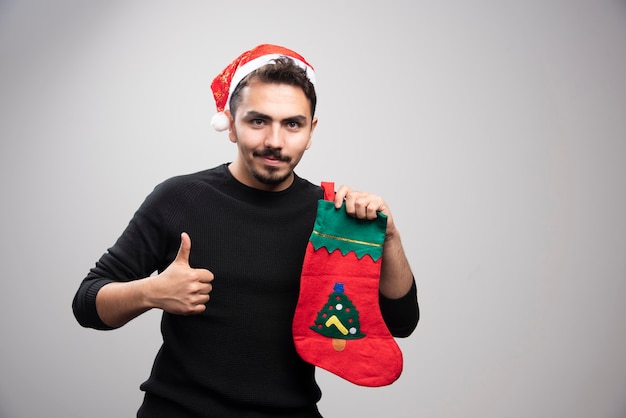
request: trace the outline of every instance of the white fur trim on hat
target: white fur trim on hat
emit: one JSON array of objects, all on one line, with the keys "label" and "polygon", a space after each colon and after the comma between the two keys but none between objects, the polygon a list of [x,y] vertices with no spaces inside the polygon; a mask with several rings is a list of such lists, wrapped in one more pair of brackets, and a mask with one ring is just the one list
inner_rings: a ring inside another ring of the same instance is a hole
[{"label": "white fur trim on hat", "polygon": [[[284,54],[268,54],[253,59],[238,67],[233,76],[229,88],[229,93],[228,97],[230,97],[241,80],[251,73],[255,70],[263,66],[280,57],[285,56]],[[306,70],[306,75],[310,82],[315,86],[316,80],[314,70],[308,65],[295,57],[287,56],[297,65],[305,70]],[[227,100],[226,109],[229,105]]]}]

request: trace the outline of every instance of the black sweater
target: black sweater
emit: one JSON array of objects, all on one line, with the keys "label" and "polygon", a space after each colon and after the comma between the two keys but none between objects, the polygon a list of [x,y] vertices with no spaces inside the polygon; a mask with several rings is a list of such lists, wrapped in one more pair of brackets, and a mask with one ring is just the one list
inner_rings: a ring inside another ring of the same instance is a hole
[{"label": "black sweater", "polygon": [[[110,329],[100,320],[95,307],[96,294],[101,287],[113,281],[128,281],[146,277],[156,271],[161,272],[173,261],[180,245],[180,232],[187,232],[191,238],[190,266],[211,270],[215,278],[206,311],[200,315],[184,316],[163,313],[161,327],[163,344],[155,360],[151,375],[140,387],[147,393],[138,417],[279,417],[318,417],[316,405],[321,395],[314,378],[314,367],[301,359],[296,353],[292,338],[291,324],[298,297],[300,275],[306,247],[316,216],[317,201],[323,197],[321,188],[296,176],[294,183],[283,192],[265,192],[245,186],[234,179],[225,164],[206,171],[172,178],[162,183],[148,196],[116,243],[101,258],[80,285],[73,302],[74,315],[82,326],[100,329]],[[398,300],[390,300],[380,296],[381,312],[393,336],[407,336],[413,331],[419,316],[415,286],[408,295]]]}]

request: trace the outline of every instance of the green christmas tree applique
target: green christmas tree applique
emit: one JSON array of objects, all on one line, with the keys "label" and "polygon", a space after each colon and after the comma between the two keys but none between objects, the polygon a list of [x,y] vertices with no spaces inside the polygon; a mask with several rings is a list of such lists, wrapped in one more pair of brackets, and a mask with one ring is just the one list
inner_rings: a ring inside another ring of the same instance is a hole
[{"label": "green christmas tree applique", "polygon": [[337,351],[343,351],[348,340],[359,339],[365,337],[360,328],[359,313],[350,299],[345,295],[343,283],[334,283],[333,291],[329,296],[328,302],[324,306],[318,313],[313,325],[310,328],[320,334],[332,339],[332,346]]}]

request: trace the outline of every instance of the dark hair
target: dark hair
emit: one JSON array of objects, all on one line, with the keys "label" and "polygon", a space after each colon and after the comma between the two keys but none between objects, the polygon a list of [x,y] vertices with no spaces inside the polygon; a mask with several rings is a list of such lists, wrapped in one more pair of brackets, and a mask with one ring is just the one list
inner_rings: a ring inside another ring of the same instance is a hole
[{"label": "dark hair", "polygon": [[282,56],[275,59],[269,63],[253,71],[241,80],[231,95],[229,103],[230,109],[233,116],[236,112],[237,108],[241,101],[241,90],[245,87],[249,85],[252,80],[257,80],[264,83],[286,84],[301,88],[309,101],[311,109],[311,117],[315,115],[316,102],[317,100],[314,86],[308,78],[306,74],[306,69],[299,66],[289,57]]}]

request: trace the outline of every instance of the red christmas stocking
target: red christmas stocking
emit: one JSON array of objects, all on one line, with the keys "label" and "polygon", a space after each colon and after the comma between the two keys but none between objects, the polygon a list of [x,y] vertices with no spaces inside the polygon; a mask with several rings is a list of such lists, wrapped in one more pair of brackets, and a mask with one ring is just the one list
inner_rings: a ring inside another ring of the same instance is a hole
[{"label": "red christmas stocking", "polygon": [[382,213],[373,221],[357,219],[347,214],[344,207],[336,209],[332,201],[334,196],[334,184],[324,182],[325,200],[319,200],[315,225],[307,247],[302,272],[299,298],[293,322],[293,335],[297,351],[304,360],[358,385],[376,387],[391,384],[400,376],[403,364],[402,353],[386,326],[381,314],[379,304],[379,290],[380,268],[387,218]]}]

